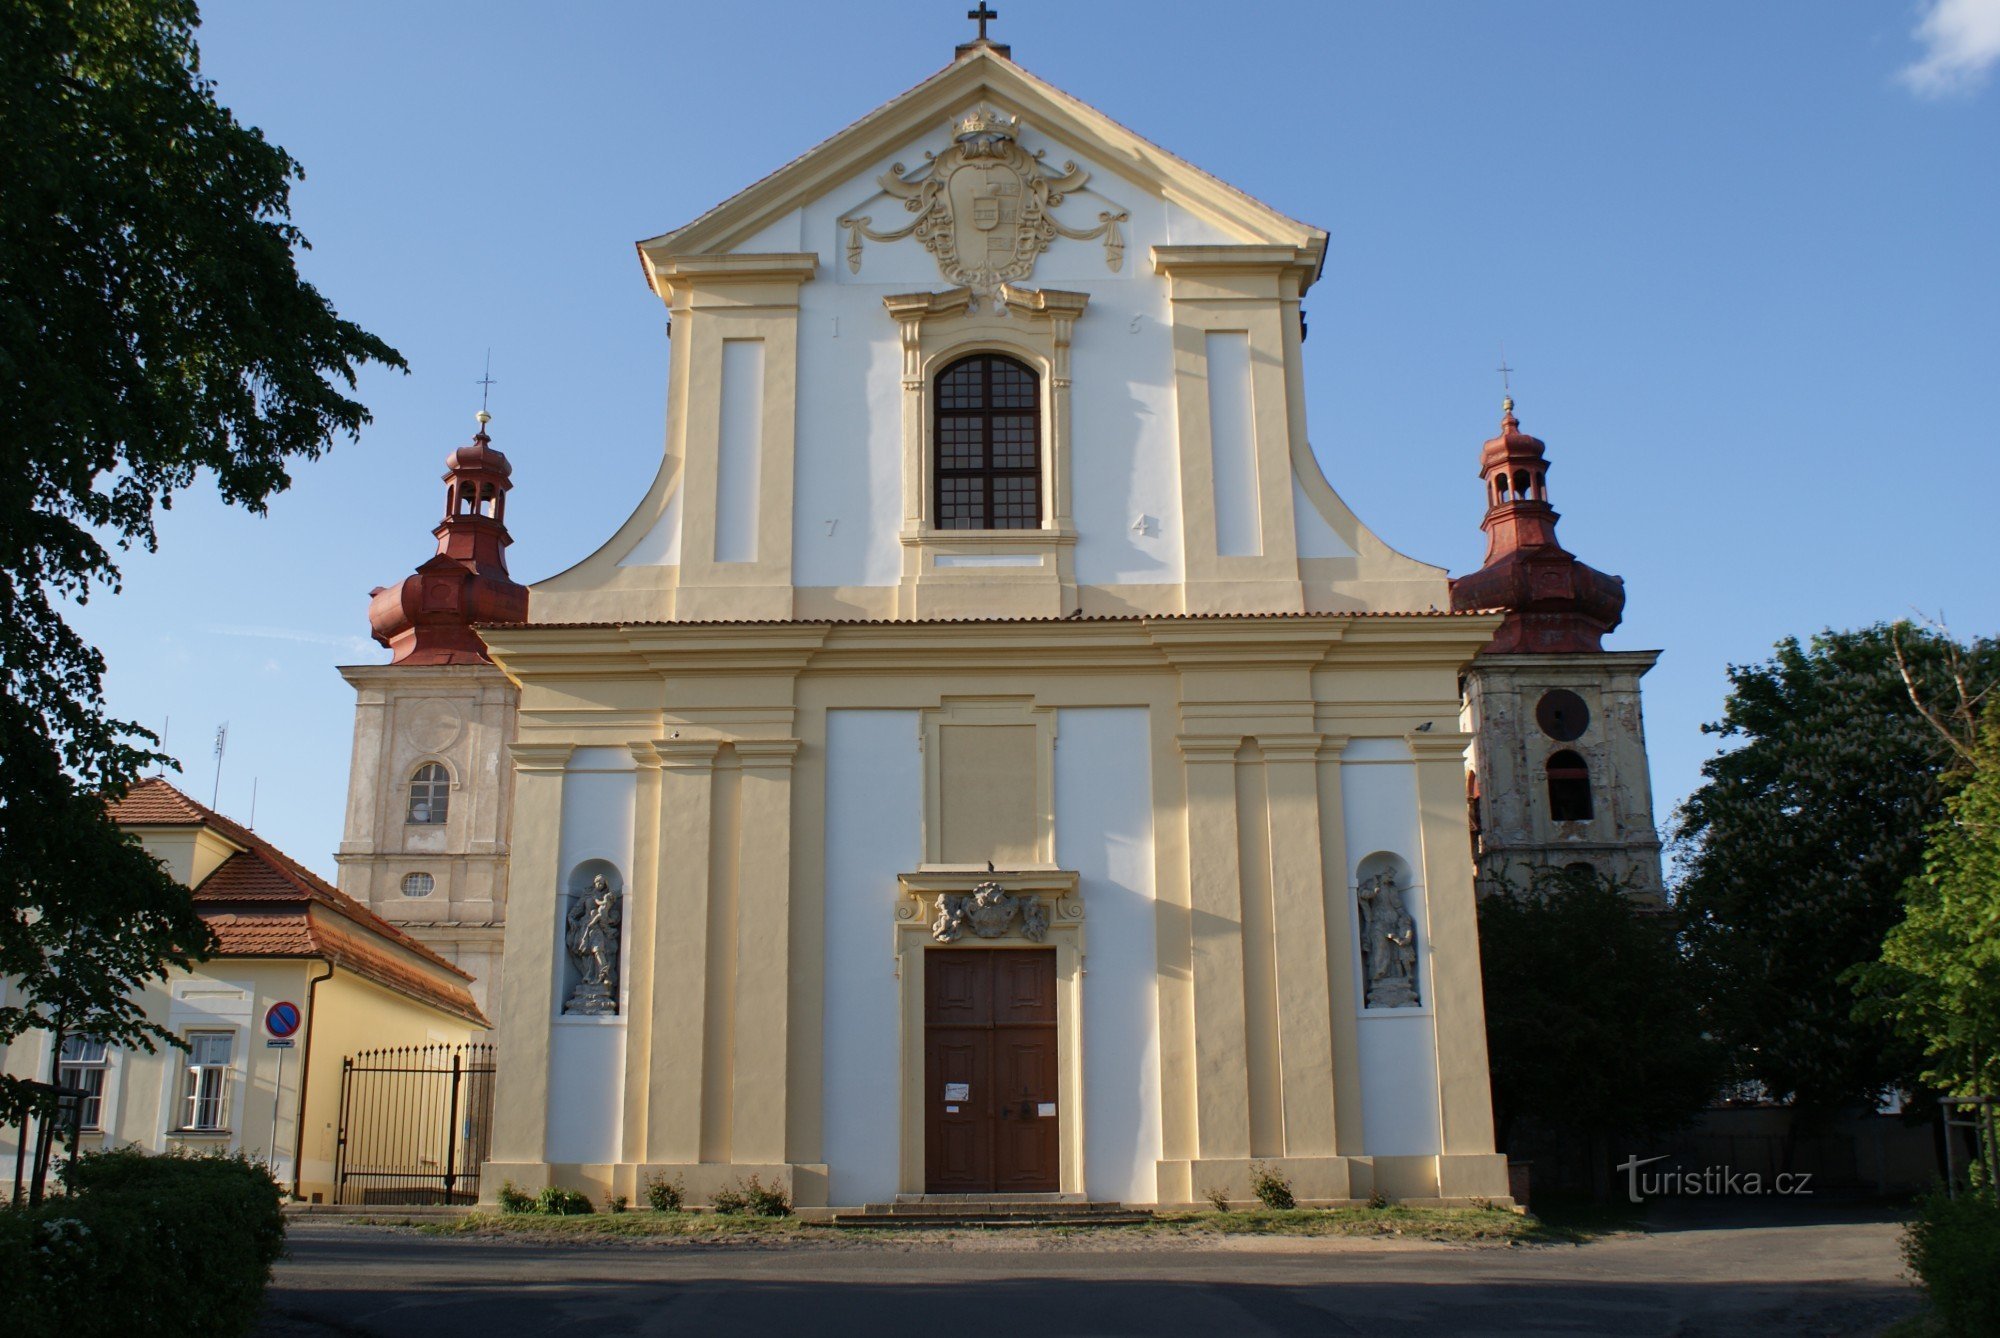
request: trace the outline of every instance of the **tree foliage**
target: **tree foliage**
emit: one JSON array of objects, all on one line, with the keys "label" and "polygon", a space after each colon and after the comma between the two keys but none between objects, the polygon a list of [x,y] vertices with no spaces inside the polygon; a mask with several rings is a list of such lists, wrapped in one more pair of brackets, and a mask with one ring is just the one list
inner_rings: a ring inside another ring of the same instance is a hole
[{"label": "tree foliage", "polygon": [[[115,550],[154,546],[156,513],[206,471],[226,501],[258,511],[290,482],[289,462],[313,457],[369,420],[350,392],[361,363],[403,364],[391,347],[338,315],[295,267],[305,240],[289,220],[289,188],[302,174],[291,156],[233,118],[200,72],[190,0],[0,0],[0,410],[0,758],[0,972],[18,985],[0,1019],[0,1042],[30,1027],[83,1027],[114,1042],[143,1044],[157,1033],[124,1000],[132,985],[204,950],[209,941],[184,892],[109,822],[102,804],[158,758],[151,733],[108,715],[100,692],[104,660],[63,618],[63,605],[118,586]],[[24,1091],[0,1086],[0,1104],[20,1105]]]},{"label": "tree foliage", "polygon": [[1703,765],[1704,782],[1676,814],[1677,900],[1689,942],[1711,985],[1711,1026],[1727,1046],[1736,1076],[1755,1081],[1810,1121],[1876,1098],[1914,1078],[1914,1056],[1885,1019],[1859,1012],[1847,972],[1876,958],[1902,911],[1901,888],[1920,869],[1926,830],[1942,817],[1952,750],[1919,714],[1898,665],[1898,647],[1918,689],[1948,689],[1956,662],[1977,682],[2000,678],[2000,646],[1982,640],[1956,654],[1948,637],[1905,624],[1821,633],[1806,646],[1787,638],[1766,663],[1732,667],[1723,720],[1703,728],[1733,745]]},{"label": "tree foliage", "polygon": [[1903,888],[1904,919],[1887,934],[1880,962],[1854,972],[1867,1016],[1887,1020],[1904,1040],[1924,1055],[1923,1081],[1944,1094],[1963,1096],[2000,1094],[2000,699],[1988,704],[1968,753],[1970,762],[1961,787],[1945,801],[1946,815],[1931,827],[1921,869]]},{"label": "tree foliage", "polygon": [[1711,1099],[1721,1075],[1720,1053],[1703,1033],[1701,984],[1679,946],[1670,917],[1634,901],[1623,888],[1597,873],[1543,871],[1529,886],[1482,897],[1479,908],[1482,973],[1495,1108],[1503,1140],[1517,1119],[1559,1133],[1586,1136],[1662,1134],[1682,1125]]}]

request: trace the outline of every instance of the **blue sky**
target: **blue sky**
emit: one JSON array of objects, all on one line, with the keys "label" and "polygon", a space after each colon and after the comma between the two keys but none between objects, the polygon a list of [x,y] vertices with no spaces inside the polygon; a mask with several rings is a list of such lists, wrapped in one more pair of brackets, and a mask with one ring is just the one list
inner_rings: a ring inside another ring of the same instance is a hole
[{"label": "blue sky", "polygon": [[[1336,489],[1396,548],[1463,573],[1483,555],[1477,447],[1496,428],[1503,340],[1525,428],[1547,440],[1566,546],[1628,582],[1627,620],[1610,645],[1665,650],[1645,698],[1660,818],[1697,783],[1730,663],[1762,658],[1779,637],[1928,611],[1966,634],[2000,629],[1993,555],[2000,463],[2000,0],[1626,4],[1090,4],[1000,0],[999,36],[1025,66],[1168,148],[1332,236],[1325,276],[1308,297],[1307,389],[1312,440]],[[159,553],[128,556],[124,594],[93,600],[78,621],[109,655],[112,709],[157,727],[168,718],[188,791],[210,797],[214,727],[231,726],[219,802],[262,832],[311,867],[332,874],[351,750],[352,696],[333,666],[386,658],[367,638],[366,596],[430,554],[443,455],[469,435],[483,358],[492,347],[494,437],[515,462],[513,572],[533,581],[586,556],[624,520],[662,451],[666,345],[661,308],[643,284],[631,242],[677,226],[934,71],[969,32],[964,3],[281,4],[231,0],[205,5],[204,64],[227,104],[305,163],[294,214],[314,244],[304,269],[342,311],[402,349],[413,372],[364,380],[375,426],[311,466],[261,520],[190,494],[164,519]]]}]

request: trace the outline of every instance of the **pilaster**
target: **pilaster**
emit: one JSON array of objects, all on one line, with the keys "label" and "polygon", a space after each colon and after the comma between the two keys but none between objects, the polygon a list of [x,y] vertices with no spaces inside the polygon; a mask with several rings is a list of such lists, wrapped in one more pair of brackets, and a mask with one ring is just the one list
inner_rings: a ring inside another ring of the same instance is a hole
[{"label": "pilaster", "polygon": [[658,806],[656,819],[657,903],[652,951],[654,980],[651,1005],[645,1161],[656,1163],[694,1163],[700,1161],[713,789],[714,771],[720,740],[708,739],[654,741],[652,749],[659,763]]},{"label": "pilaster", "polygon": [[1322,739],[1316,734],[1267,734],[1257,737],[1264,759],[1269,811],[1272,898],[1276,928],[1277,999],[1282,1060],[1284,1151],[1286,1156],[1323,1156],[1336,1151],[1332,1024],[1328,993],[1328,944],[1317,766]]},{"label": "pilaster", "polygon": [[737,926],[730,1147],[733,1161],[777,1164],[787,1160],[789,1037],[789,997],[791,981],[791,880],[792,782],[799,739],[737,739],[733,744],[742,766],[738,856]]},{"label": "pilaster", "polygon": [[573,747],[571,743],[512,745],[517,807],[511,851],[511,929],[505,939],[501,1014],[498,1035],[504,1056],[497,1073],[490,1161],[500,1166],[524,1168],[515,1179],[545,1184],[552,1019],[554,1014],[555,954],[565,773]]},{"label": "pilaster", "polygon": [[657,951],[661,858],[659,824],[651,817],[660,811],[661,762],[652,744],[641,742],[629,746],[636,765],[632,865],[626,892],[627,939],[630,960],[625,969],[627,1022],[621,1159],[629,1164],[645,1161],[654,1031],[655,955]]},{"label": "pilaster", "polygon": [[1494,1138],[1472,860],[1464,822],[1465,752],[1473,737],[1468,733],[1405,734],[1415,762],[1431,960],[1429,978],[1437,1048],[1443,1154],[1492,1153]]},{"label": "pilaster", "polygon": [[1250,1156],[1247,1030],[1235,757],[1242,740],[1237,736],[1183,736],[1177,739],[1186,768],[1195,1038],[1195,1084],[1197,1157],[1206,1160]]}]

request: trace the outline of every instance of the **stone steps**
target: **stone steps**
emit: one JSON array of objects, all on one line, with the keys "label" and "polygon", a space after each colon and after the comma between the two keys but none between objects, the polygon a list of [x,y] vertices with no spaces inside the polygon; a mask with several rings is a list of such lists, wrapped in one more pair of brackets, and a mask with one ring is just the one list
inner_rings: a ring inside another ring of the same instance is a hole
[{"label": "stone steps", "polygon": [[926,1229],[956,1227],[1001,1228],[1130,1225],[1152,1221],[1152,1213],[1113,1202],[1092,1202],[1047,1195],[999,1196],[907,1196],[890,1203],[866,1205],[860,1212],[839,1212],[831,1215],[831,1226],[846,1228]]}]

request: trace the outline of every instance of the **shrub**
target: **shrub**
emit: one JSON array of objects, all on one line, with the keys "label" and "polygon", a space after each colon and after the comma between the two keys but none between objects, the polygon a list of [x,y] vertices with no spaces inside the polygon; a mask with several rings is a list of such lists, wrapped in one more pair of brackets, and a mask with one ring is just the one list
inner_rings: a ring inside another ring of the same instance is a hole
[{"label": "shrub", "polygon": [[1230,1201],[1227,1185],[1212,1185],[1203,1195],[1216,1212],[1228,1212]]},{"label": "shrub", "polygon": [[766,1217],[788,1217],[792,1210],[789,1199],[783,1188],[775,1184],[767,1188],[761,1184],[758,1177],[754,1173],[742,1187],[748,1210],[754,1215]]},{"label": "shrub", "polygon": [[1953,1199],[1938,1191],[1920,1201],[1917,1214],[1906,1229],[1902,1244],[1904,1257],[1924,1285],[1937,1316],[1947,1333],[1955,1335],[1984,1335],[2000,1333],[2000,1272],[1994,1269],[1994,1260],[2000,1257],[2000,1205],[1983,1193],[1967,1193]]},{"label": "shrub", "polygon": [[671,1182],[655,1175],[649,1177],[646,1183],[645,1194],[648,1204],[653,1210],[661,1212],[678,1212],[683,1210],[685,1205],[685,1187],[683,1179],[677,1174]]},{"label": "shrub", "polygon": [[1267,1209],[1291,1209],[1297,1206],[1289,1178],[1280,1171],[1261,1163],[1253,1163],[1251,1169],[1252,1187],[1256,1196]]},{"label": "shrub", "polygon": [[151,1156],[132,1148],[85,1155],[63,1176],[69,1192],[34,1208],[0,1210],[0,1297],[5,1297],[9,1338],[91,1338],[143,1334],[174,1338],[182,1335],[247,1333],[257,1316],[272,1265],[283,1254],[284,1228],[278,1187],[262,1166],[239,1156]]},{"label": "shrub", "polygon": [[554,1186],[543,1188],[536,1198],[535,1211],[547,1215],[563,1216],[568,1215],[588,1215],[596,1211],[589,1197],[581,1192]]},{"label": "shrub", "polygon": [[740,1185],[737,1187],[720,1189],[713,1194],[711,1204],[715,1212],[723,1214],[739,1214],[747,1211],[751,1204],[748,1195]]},{"label": "shrub", "polygon": [[607,1211],[615,1214],[627,1212],[630,1206],[630,1199],[624,1195],[614,1195],[607,1201]]},{"label": "shrub", "polygon": [[1376,1210],[1386,1209],[1389,1205],[1389,1201],[1386,1195],[1379,1189],[1371,1193],[1367,1206],[1371,1209]]},{"label": "shrub", "polygon": [[537,1210],[537,1202],[535,1197],[517,1188],[510,1179],[502,1183],[498,1196],[499,1205],[503,1213],[531,1213]]}]

